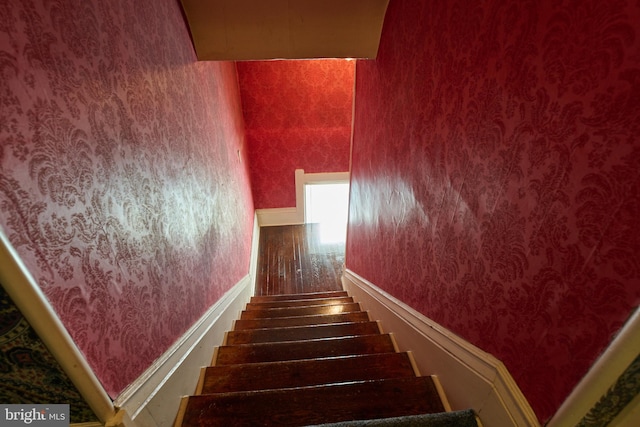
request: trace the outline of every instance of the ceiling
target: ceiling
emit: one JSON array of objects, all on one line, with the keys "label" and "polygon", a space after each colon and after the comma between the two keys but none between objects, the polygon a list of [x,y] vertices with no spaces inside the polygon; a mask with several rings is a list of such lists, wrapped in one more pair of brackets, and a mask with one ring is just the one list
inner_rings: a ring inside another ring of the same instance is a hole
[{"label": "ceiling", "polygon": [[384,18],[389,0],[185,0],[181,0],[191,33],[198,60],[252,60],[275,59],[345,58],[376,58]]}]

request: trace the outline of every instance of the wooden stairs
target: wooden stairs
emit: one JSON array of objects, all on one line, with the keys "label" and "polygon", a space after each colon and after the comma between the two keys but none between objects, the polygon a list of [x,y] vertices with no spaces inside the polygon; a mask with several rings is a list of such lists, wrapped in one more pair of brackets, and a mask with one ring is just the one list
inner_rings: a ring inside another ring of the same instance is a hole
[{"label": "wooden stairs", "polygon": [[211,366],[202,369],[195,395],[184,397],[175,423],[175,427],[219,426],[299,426],[355,420],[364,420],[444,412],[450,410],[436,377],[420,376],[410,353],[398,352],[392,335],[383,333],[378,322],[374,321],[343,291],[253,297],[234,325],[234,330],[227,333],[224,344],[215,350]]}]

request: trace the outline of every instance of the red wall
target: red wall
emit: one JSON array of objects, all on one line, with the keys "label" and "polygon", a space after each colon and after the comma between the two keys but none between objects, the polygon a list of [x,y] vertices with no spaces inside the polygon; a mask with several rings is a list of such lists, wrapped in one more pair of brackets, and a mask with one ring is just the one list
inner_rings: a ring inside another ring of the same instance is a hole
[{"label": "red wall", "polygon": [[347,253],[347,267],[499,359],[508,367],[541,421],[554,413],[640,301],[640,100],[640,4],[636,2],[569,1],[434,1],[392,0],[388,9],[377,60],[357,62],[355,124],[352,160],[352,191]]},{"label": "red wall", "polygon": [[354,71],[354,61],[336,60],[315,60],[311,61],[273,61],[239,62],[237,66],[246,129],[254,203],[256,208],[296,207],[294,174],[296,169],[304,169],[306,173],[348,171],[349,167]]},{"label": "red wall", "polygon": [[197,63],[179,3],[173,0],[151,1],[20,1],[0,0],[0,228],[10,239],[107,391],[113,398],[134,380],[234,284],[248,274],[253,212],[246,158],[239,160],[236,152],[245,153],[241,107],[234,63]]}]

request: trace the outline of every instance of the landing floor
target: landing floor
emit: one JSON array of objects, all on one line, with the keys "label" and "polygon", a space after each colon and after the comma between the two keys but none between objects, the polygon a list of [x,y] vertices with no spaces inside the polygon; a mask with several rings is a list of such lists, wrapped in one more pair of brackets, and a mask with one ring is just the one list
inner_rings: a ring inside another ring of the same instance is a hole
[{"label": "landing floor", "polygon": [[323,243],[320,234],[320,227],[317,223],[304,225],[261,227],[260,235],[257,278],[256,283],[256,295],[271,295],[342,290],[341,278],[345,256],[345,243]]}]

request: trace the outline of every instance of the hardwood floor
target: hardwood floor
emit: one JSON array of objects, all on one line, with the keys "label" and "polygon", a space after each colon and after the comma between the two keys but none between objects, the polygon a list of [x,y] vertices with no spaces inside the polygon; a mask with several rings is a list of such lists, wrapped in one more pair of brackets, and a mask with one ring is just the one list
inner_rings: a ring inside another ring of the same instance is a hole
[{"label": "hardwood floor", "polygon": [[342,290],[341,277],[345,256],[345,248],[344,243],[322,243],[320,233],[320,228],[318,224],[306,224],[304,225],[262,227],[260,231],[259,254],[258,269],[255,295],[273,295],[305,293]]}]

